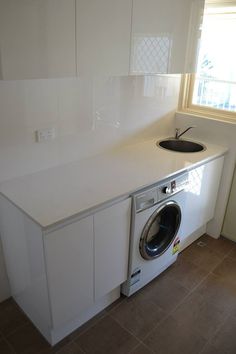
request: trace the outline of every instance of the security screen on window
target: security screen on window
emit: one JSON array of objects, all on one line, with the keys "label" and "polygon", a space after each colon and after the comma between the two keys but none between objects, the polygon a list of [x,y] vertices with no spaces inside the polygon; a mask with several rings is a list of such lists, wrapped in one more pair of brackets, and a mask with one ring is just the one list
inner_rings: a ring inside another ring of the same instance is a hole
[{"label": "security screen on window", "polygon": [[233,7],[231,2],[230,6],[222,5],[208,5],[205,11],[202,30],[202,35],[198,61],[197,72],[195,79],[192,101],[192,104],[219,109],[236,112],[236,3]]}]

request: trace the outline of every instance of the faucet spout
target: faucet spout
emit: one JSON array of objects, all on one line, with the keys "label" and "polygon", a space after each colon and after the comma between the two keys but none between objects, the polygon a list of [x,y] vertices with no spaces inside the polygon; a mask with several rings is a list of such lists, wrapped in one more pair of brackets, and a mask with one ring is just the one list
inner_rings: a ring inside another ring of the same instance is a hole
[{"label": "faucet spout", "polygon": [[180,134],[180,129],[178,128],[176,128],[175,133],[175,139],[178,139],[188,131],[193,128],[196,128],[196,126],[191,126],[189,127],[181,133]]}]

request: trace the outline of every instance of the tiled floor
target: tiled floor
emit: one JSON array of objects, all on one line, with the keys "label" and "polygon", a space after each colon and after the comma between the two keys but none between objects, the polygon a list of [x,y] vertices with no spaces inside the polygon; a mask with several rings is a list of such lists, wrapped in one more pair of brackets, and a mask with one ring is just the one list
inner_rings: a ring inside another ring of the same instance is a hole
[{"label": "tiled floor", "polygon": [[62,354],[118,354],[148,354],[152,353],[169,354],[236,354],[236,244],[223,238],[216,240],[204,235],[202,238],[193,244],[180,255],[176,263],[155,280],[129,299],[122,298],[53,348],[52,349],[11,299],[0,304],[0,354],[6,354],[10,353],[39,354],[57,353]]}]

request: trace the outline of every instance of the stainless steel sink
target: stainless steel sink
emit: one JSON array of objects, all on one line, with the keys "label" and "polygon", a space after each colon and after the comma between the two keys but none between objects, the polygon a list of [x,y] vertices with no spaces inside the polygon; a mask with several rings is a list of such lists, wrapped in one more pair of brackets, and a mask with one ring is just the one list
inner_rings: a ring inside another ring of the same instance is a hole
[{"label": "stainless steel sink", "polygon": [[198,152],[206,150],[206,147],[202,144],[195,142],[186,140],[171,138],[163,140],[156,142],[157,146],[158,146],[165,149],[174,151],[178,152],[191,153]]}]

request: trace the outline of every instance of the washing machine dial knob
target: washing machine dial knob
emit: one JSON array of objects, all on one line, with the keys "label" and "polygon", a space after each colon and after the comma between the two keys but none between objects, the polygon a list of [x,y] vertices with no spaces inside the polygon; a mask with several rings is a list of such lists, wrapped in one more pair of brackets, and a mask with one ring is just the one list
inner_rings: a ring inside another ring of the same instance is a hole
[{"label": "washing machine dial knob", "polygon": [[167,194],[171,194],[171,188],[167,186],[166,186],[162,189],[162,193]]}]

